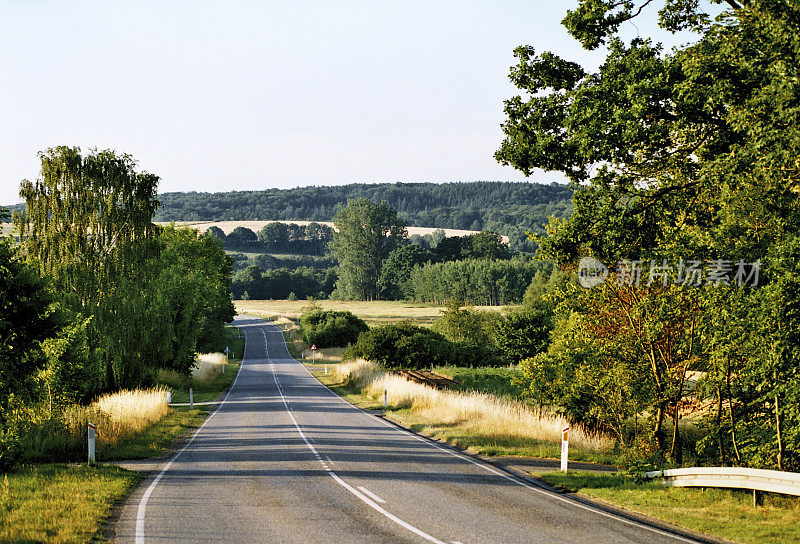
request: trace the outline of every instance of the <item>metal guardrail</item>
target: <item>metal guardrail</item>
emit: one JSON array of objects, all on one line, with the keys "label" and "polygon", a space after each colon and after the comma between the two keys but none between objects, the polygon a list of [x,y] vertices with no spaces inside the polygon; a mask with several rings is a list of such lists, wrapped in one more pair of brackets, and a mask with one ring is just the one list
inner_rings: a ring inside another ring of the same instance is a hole
[{"label": "metal guardrail", "polygon": [[757,492],[769,492],[800,496],[800,473],[747,468],[729,467],[693,467],[649,472],[641,474],[646,479],[663,478],[665,485],[679,487],[712,487],[746,489],[754,490],[754,503],[760,503],[760,498]]}]

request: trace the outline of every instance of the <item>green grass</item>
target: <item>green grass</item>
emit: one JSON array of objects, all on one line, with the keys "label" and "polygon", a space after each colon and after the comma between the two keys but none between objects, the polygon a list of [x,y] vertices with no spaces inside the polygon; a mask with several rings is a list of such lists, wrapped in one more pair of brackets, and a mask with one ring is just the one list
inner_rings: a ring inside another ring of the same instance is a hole
[{"label": "green grass", "polygon": [[766,495],[762,506],[752,507],[752,492],[735,490],[666,487],[660,482],[637,483],[632,477],[620,474],[606,475],[590,473],[564,473],[554,472],[541,475],[543,479],[551,483],[624,508],[686,527],[702,533],[744,544],[779,544],[800,543],[800,498],[775,495]]},{"label": "green grass", "polygon": [[48,465],[26,465],[18,467],[0,480],[0,542],[11,544],[45,543],[50,544],[81,544],[94,541],[100,536],[103,521],[108,517],[115,505],[125,497],[145,475],[112,466],[75,466],[46,464]]},{"label": "green grass", "polygon": [[460,384],[453,390],[468,391],[476,391],[516,399],[522,398],[527,388],[521,383],[522,372],[516,368],[500,367],[466,367],[444,366],[442,367],[433,367],[431,371],[455,378]]},{"label": "green grass", "polygon": [[156,423],[146,428],[143,432],[112,446],[98,448],[96,455],[99,462],[140,459],[146,459],[165,453],[174,445],[175,441],[189,430],[200,426],[210,411],[206,406],[193,409],[186,407],[175,407],[173,411]]},{"label": "green grass", "polygon": [[[211,402],[217,399],[221,392],[229,387],[234,380],[239,368],[239,363],[230,362],[227,366],[224,374],[220,374],[211,382],[207,384],[201,384],[195,383],[192,385],[194,402]],[[188,388],[178,389],[173,389],[172,401],[175,403],[184,403],[189,402],[189,395]]]},{"label": "green grass", "polygon": [[244,352],[245,338],[243,334],[237,327],[228,324],[225,328],[225,345],[231,348],[229,355],[229,361],[234,362],[241,362],[242,357]]}]

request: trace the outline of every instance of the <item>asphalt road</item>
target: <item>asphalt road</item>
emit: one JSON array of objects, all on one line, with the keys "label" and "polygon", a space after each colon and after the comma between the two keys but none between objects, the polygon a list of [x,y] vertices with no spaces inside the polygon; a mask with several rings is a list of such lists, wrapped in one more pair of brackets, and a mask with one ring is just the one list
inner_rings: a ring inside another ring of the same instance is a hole
[{"label": "asphalt road", "polygon": [[479,544],[512,543],[664,543],[697,542],[692,539],[632,521],[548,491],[497,468],[396,427],[378,417],[356,409],[319,384],[302,365],[290,357],[280,330],[258,319],[238,318],[236,323],[246,334],[245,360],[225,401],[172,460],[146,480],[123,507],[114,531],[116,542],[155,543],[414,543]]}]

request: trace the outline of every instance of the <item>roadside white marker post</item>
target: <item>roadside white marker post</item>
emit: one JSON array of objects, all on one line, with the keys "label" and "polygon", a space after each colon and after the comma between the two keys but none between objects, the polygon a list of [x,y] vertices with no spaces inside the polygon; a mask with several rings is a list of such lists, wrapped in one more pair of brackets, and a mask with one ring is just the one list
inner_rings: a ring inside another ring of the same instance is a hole
[{"label": "roadside white marker post", "polygon": [[191,388],[190,387],[189,392],[190,408],[193,409],[193,389]]},{"label": "roadside white marker post", "polygon": [[387,408],[388,406],[388,391],[386,388],[384,391],[384,407]]},{"label": "roadside white marker post", "polygon": [[568,469],[568,437],[570,428],[568,427],[562,429],[561,453],[561,457],[560,470],[565,473]]},{"label": "roadside white marker post", "polygon": [[88,465],[94,465],[96,460],[95,457],[95,447],[96,427],[94,423],[88,422]]},{"label": "roadside white marker post", "polygon": [[222,374],[225,374],[225,367],[226,367],[229,360],[229,348],[227,345],[225,349],[226,360],[226,364],[222,366]]},{"label": "roadside white marker post", "polygon": [[171,390],[167,392],[167,404],[170,404],[172,401],[172,394]]}]

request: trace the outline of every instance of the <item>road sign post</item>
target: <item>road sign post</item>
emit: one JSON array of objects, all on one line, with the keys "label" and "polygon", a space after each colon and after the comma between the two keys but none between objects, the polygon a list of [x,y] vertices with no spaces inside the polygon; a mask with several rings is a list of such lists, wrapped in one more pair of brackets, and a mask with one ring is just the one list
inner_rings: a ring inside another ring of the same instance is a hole
[{"label": "road sign post", "polygon": [[[311,348],[310,346],[312,360],[312,364],[314,364],[315,354],[315,350],[316,352],[317,348],[315,344],[312,344]],[[327,369],[327,362],[324,367],[324,372],[326,376],[328,372]]]},{"label": "road sign post", "polygon": [[561,454],[560,470],[565,473],[568,469],[568,446],[569,426],[562,429]]},{"label": "road sign post", "polygon": [[88,465],[95,465],[95,447],[96,427],[94,423],[88,422]]}]

